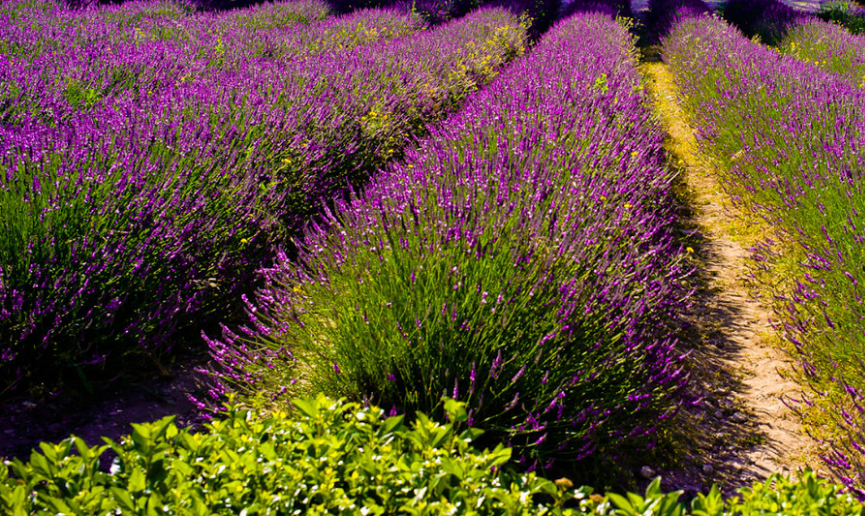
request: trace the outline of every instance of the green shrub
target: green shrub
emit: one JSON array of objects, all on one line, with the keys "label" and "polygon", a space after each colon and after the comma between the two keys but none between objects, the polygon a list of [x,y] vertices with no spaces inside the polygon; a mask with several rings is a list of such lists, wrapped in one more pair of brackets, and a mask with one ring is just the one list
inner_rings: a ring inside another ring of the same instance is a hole
[{"label": "green shrub", "polygon": [[[574,490],[568,480],[549,481],[532,474],[515,473],[507,467],[512,451],[501,446],[479,453],[471,444],[482,431],[472,428],[460,431],[468,416],[463,404],[449,399],[445,401],[450,423],[442,426],[420,413],[410,426],[402,415],[388,418],[382,409],[320,397],[293,401],[294,413],[257,414],[230,404],[224,416],[199,433],[175,427],[172,416],[150,424],[133,425],[133,433],[118,444],[106,438],[104,446],[89,447],[75,436],[56,444],[42,443],[26,463],[14,459],[0,469],[0,515],[18,516],[45,514],[86,516],[123,515],[179,515],[402,514],[455,514],[647,516],[712,516],[772,514],[821,516],[863,514],[862,506],[835,486],[806,471],[794,480],[775,475],[724,501],[717,487],[693,500],[690,510],[678,501],[681,491],[663,494],[657,477],[642,496],[636,494],[597,496],[587,486]],[[100,458],[110,448],[117,454],[109,472],[100,471]]]},{"label": "green shrub", "polygon": [[[477,452],[470,444],[481,432],[475,428],[459,431],[458,426],[468,418],[463,405],[448,400],[450,424],[441,425],[420,414],[411,426],[405,424],[403,415],[388,418],[382,410],[320,397],[294,401],[295,413],[260,415],[230,405],[224,419],[213,421],[202,434],[176,428],[171,416],[151,424],[135,425],[133,433],[119,444],[107,439],[104,446],[88,447],[80,438],[72,437],[58,444],[41,444],[26,464],[16,459],[0,470],[0,514],[17,516],[26,514],[111,515],[296,514],[510,514],[543,513],[565,499],[565,490],[532,474],[516,474],[501,468],[510,460],[511,450],[500,446],[491,451]],[[117,455],[109,473],[99,470],[100,457],[110,447]],[[584,505],[591,504],[581,490]]]},{"label": "green shrub", "polygon": [[644,497],[629,492],[626,496],[608,493],[606,501],[597,505],[583,504],[583,509],[599,514],[621,516],[744,516],[761,515],[810,516],[861,515],[864,507],[850,495],[842,492],[842,487],[819,478],[810,470],[797,473],[795,478],[773,474],[764,482],[756,482],[752,486],[739,489],[736,495],[725,500],[717,486],[713,486],[707,495],[700,494],[692,501],[690,511],[677,501],[682,492],[662,493],[657,478],[648,488]]}]

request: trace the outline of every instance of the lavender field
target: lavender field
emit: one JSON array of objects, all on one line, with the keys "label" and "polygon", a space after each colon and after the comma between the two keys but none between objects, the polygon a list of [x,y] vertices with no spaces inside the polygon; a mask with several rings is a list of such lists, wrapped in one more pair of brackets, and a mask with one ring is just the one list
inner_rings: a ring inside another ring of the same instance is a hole
[{"label": "lavender field", "polygon": [[[254,273],[331,196],[397,154],[412,137],[496,73],[497,68],[523,51],[524,30],[519,19],[501,10],[486,9],[432,30],[421,31],[420,21],[395,12],[374,10],[323,21],[327,6],[304,3],[269,4],[270,15],[256,10],[187,16],[169,4],[124,4],[123,8],[47,12],[28,2],[6,4],[10,67],[4,71],[4,211],[2,309],[3,375],[26,389],[30,369],[65,373],[134,355],[158,361],[207,323],[230,315],[225,309],[253,277]],[[33,33],[20,28],[42,23],[53,33],[33,42]],[[125,26],[130,18],[141,25]]]},{"label": "lavender field", "polygon": [[[543,514],[553,499],[557,514],[762,514],[762,497],[728,512],[717,484],[731,479],[699,439],[722,435],[737,417],[743,436],[730,447],[756,446],[761,416],[724,405],[732,385],[706,383],[731,374],[701,361],[707,344],[707,257],[693,238],[700,211],[682,175],[697,173],[674,155],[670,124],[687,125],[724,198],[772,236],[748,250],[752,278],[803,395],[782,400],[800,414],[801,438],[813,443],[825,472],[771,481],[772,490],[801,489],[825,502],[829,514],[853,514],[865,496],[863,317],[862,187],[865,43],[852,22],[831,22],[775,0],[711,2],[688,0],[537,2],[335,2],[292,0],[260,3],[144,0],[111,3],[13,0],[0,4],[0,403],[15,407],[103,396],[194,364],[200,382],[186,392],[206,430],[180,429],[169,419],[141,426],[123,441],[43,443],[28,463],[9,461],[0,471],[0,509],[13,514],[151,514],[255,514],[396,512],[475,514],[456,501],[459,481],[498,486],[496,476],[519,472],[511,493],[471,498],[481,514]],[[476,473],[439,458],[443,477],[401,460],[392,470],[421,475],[412,502],[391,503],[383,488],[361,497],[356,472],[384,483],[364,448],[357,471],[327,467],[329,453],[373,436],[384,440],[378,456],[431,457],[424,447],[468,450],[456,437],[494,454]],[[310,420],[282,432],[311,439],[306,458],[320,456],[321,470],[287,499],[271,473],[280,460],[268,443],[287,412]],[[660,468],[674,480],[649,485],[643,510],[635,498],[568,493],[574,482],[618,488],[649,482]],[[645,71],[655,55],[669,72],[676,93],[665,100]],[[690,510],[658,488],[689,491]],[[670,120],[661,102],[681,105],[681,120]],[[220,492],[224,467],[243,470]],[[322,424],[328,410],[338,410],[326,441]],[[401,452],[387,445],[395,435],[409,443]]]}]

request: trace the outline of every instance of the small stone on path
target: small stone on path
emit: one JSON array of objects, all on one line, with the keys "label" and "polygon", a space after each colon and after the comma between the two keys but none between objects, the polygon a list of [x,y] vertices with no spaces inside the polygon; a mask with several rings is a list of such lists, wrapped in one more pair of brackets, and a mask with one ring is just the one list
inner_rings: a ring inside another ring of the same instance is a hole
[{"label": "small stone on path", "polygon": [[748,417],[744,414],[741,412],[736,412],[730,417],[730,421],[736,423],[744,423],[748,421]]},{"label": "small stone on path", "polygon": [[656,472],[649,466],[643,466],[640,471],[640,475],[645,479],[652,479],[656,476]]}]

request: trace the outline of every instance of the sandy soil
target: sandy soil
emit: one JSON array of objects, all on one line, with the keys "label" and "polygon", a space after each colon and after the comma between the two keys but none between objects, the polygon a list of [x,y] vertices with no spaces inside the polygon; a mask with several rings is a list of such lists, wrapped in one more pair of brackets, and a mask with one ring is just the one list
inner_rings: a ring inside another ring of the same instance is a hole
[{"label": "sandy soil", "polygon": [[664,63],[652,62],[644,65],[643,71],[649,80],[657,110],[668,133],[668,150],[683,172],[680,177],[690,212],[687,224],[697,257],[702,263],[703,286],[697,297],[698,308],[694,323],[702,342],[696,345],[692,356],[698,369],[696,376],[704,389],[713,394],[704,410],[691,414],[692,423],[703,430],[702,442],[696,443],[701,450],[693,467],[667,473],[676,488],[713,480],[731,489],[765,477],[774,472],[790,472],[808,466],[820,471],[821,465],[815,443],[801,433],[795,416],[785,403],[800,396],[799,386],[782,373],[792,365],[785,355],[768,344],[766,337],[771,334],[771,313],[750,295],[747,285],[749,253],[741,238],[743,233],[753,236],[767,230],[732,207],[710,166],[698,153],[694,135],[677,101],[674,80]]},{"label": "sandy soil", "polygon": [[[170,375],[132,382],[87,398],[65,394],[40,398],[26,397],[5,399],[0,405],[0,458],[29,458],[31,452],[41,442],[58,442],[72,435],[80,437],[92,446],[103,444],[102,436],[118,441],[132,431],[131,424],[155,421],[169,415],[176,415],[176,422],[180,427],[200,425],[204,421],[188,397],[191,392],[203,397],[198,391],[206,377],[197,371],[195,367],[204,365],[207,357],[189,357],[174,367]],[[112,455],[107,452],[103,458],[103,467],[107,467]]]}]

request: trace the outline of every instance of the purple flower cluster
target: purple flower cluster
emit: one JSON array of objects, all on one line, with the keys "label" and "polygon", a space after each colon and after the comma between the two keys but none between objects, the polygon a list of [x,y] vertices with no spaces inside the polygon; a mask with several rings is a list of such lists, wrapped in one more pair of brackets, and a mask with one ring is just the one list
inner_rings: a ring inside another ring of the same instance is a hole
[{"label": "purple flower cluster", "polygon": [[670,233],[675,216],[659,130],[645,106],[632,39],[625,29],[605,15],[581,13],[556,25],[525,58],[518,61],[406,154],[405,161],[382,170],[362,193],[339,203],[322,224],[308,229],[296,260],[281,254],[274,267],[261,271],[267,283],[247,305],[252,324],[209,341],[222,370],[221,380],[239,390],[276,395],[285,385],[368,400],[405,411],[441,412],[443,395],[466,401],[472,423],[521,448],[525,461],[613,456],[637,445],[646,446],[682,402],[687,376],[674,346],[689,299],[682,250]]},{"label": "purple flower cluster", "polygon": [[840,450],[847,446],[851,451],[826,458],[829,463],[844,473],[848,485],[863,495],[865,456],[862,452],[865,418],[861,396],[865,381],[862,357],[865,346],[865,233],[865,190],[861,176],[865,166],[865,92],[847,79],[748,40],[723,22],[706,18],[684,20],[665,43],[664,57],[674,72],[705,151],[720,163],[728,189],[747,208],[777,229],[796,264],[779,261],[770,242],[755,249],[755,266],[770,271],[779,263],[795,271],[790,283],[766,285],[766,298],[777,300],[778,327],[801,365],[801,378],[814,386],[815,403],[825,411],[821,419],[835,422],[835,430],[848,435],[836,443]]},{"label": "purple flower cluster", "polygon": [[483,10],[432,31],[423,31],[406,13],[375,10],[304,25],[323,5],[302,0],[216,14],[187,14],[162,3],[67,11],[48,3],[24,1],[5,3],[0,10],[0,82],[0,227],[0,368],[13,385],[40,382],[64,363],[80,368],[141,351],[156,359],[184,337],[183,329],[201,330],[203,322],[226,314],[238,292],[248,289],[251,277],[278,245],[350,179],[356,181],[397,155],[403,145],[481,84],[492,79],[500,66],[522,52],[526,33],[518,18],[500,10]]}]

